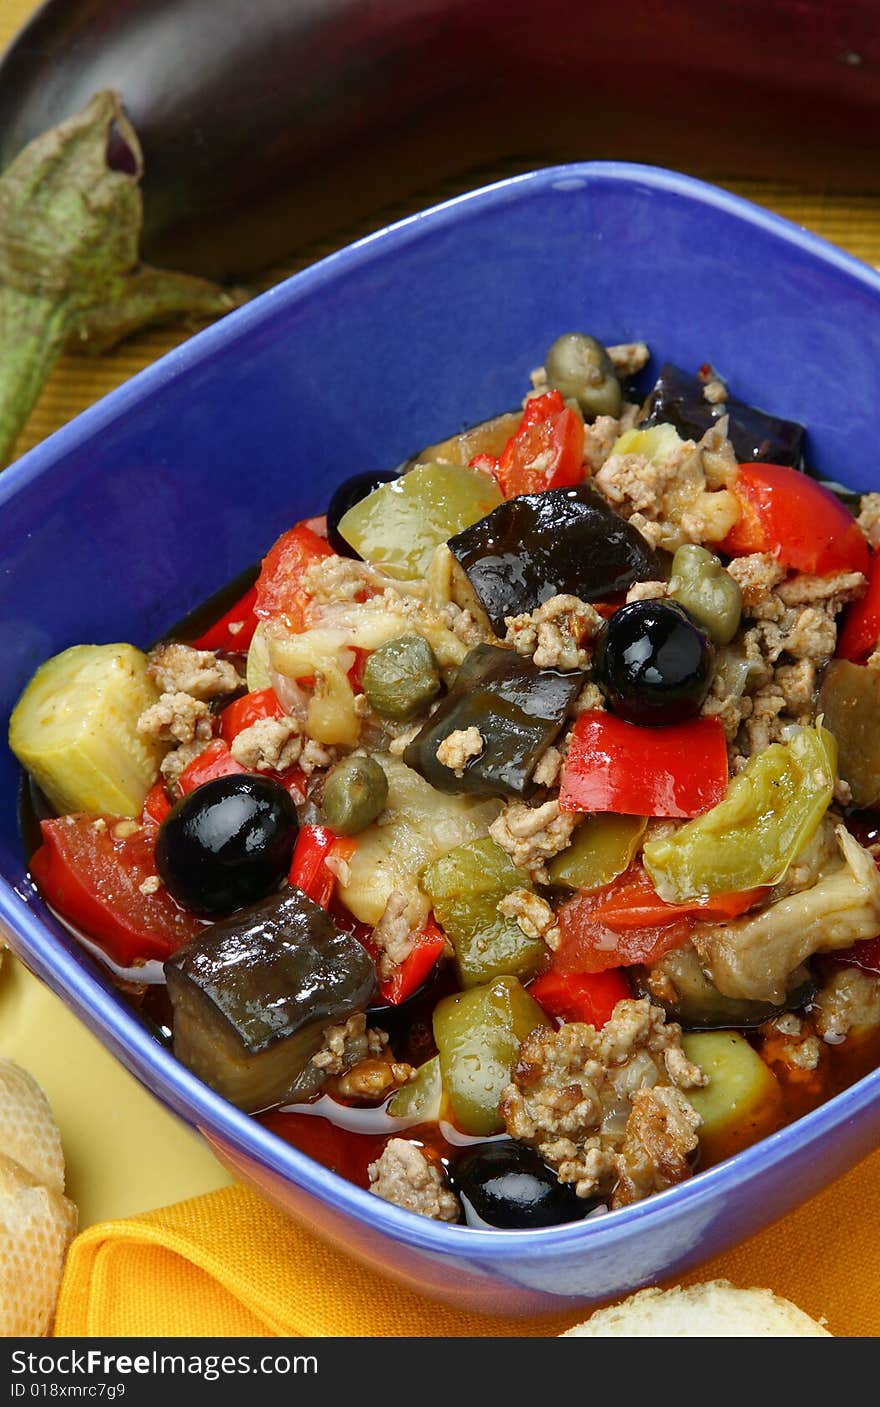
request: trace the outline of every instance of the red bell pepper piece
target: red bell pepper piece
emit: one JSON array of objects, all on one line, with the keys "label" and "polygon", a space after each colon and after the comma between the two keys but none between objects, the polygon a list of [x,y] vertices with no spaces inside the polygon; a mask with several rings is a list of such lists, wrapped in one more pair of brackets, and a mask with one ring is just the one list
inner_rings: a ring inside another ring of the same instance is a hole
[{"label": "red bell pepper piece", "polygon": [[721,545],[722,550],[732,556],[761,552],[774,553],[783,566],[808,574],[825,575],[847,571],[867,572],[868,552],[864,536],[848,510],[834,494],[814,480],[789,467],[762,463],[742,464],[732,489],[740,504],[742,516]]},{"label": "red bell pepper piece", "polygon": [[279,538],[264,559],[256,587],[255,615],[261,619],[283,614],[294,631],[302,630],[304,623],[304,611],[309,599],[303,587],[303,577],[308,568],[316,562],[335,554],[327,541],[305,523],[300,523]]},{"label": "red bell pepper piece", "polygon": [[686,818],[704,813],[723,799],[728,785],[727,745],[723,728],[716,718],[698,718],[683,724],[652,728],[633,725],[608,713],[586,712],[575,724],[562,774],[559,800],[562,811],[610,812],[646,816]]},{"label": "red bell pepper piece", "polygon": [[684,917],[702,918],[709,921],[731,919],[744,913],[763,898],[768,890],[761,888],[713,896],[683,904],[668,903],[659,896],[643,866],[635,865],[594,896],[597,901],[593,916],[618,932],[654,926],[661,927]]},{"label": "red bell pepper piece", "polygon": [[230,748],[237,735],[256,722],[268,719],[285,717],[284,711],[272,688],[250,692],[227,705],[220,715],[220,736]]},{"label": "red bell pepper piece", "polygon": [[420,932],[408,957],[396,967],[391,976],[380,984],[380,995],[385,1002],[392,1005],[399,1005],[415,992],[427,978],[444,950],[445,944],[444,935],[431,914]]},{"label": "red bell pepper piece", "polygon": [[172,808],[172,804],[168,798],[163,784],[157,781],[151,789],[146,798],[143,809],[143,822],[152,822],[160,826]]},{"label": "red bell pepper piece", "polygon": [[863,663],[876,648],[880,637],[880,554],[872,553],[869,560],[867,589],[864,596],[846,609],[838,642],[837,654],[843,658],[858,663]]},{"label": "red bell pepper piece", "polygon": [[289,876],[290,882],[323,908],[328,910],[335,891],[336,877],[325,862],[331,854],[342,859],[349,859],[356,848],[354,838],[339,836],[327,827],[316,825],[305,825],[300,828],[293,856]]},{"label": "red bell pepper piece", "polygon": [[693,926],[693,920],[685,915],[658,924],[618,930],[608,920],[597,917],[598,897],[591,894],[578,894],[558,907],[557,918],[561,941],[553,960],[553,968],[562,974],[593,973],[643,963],[654,964],[667,952],[688,942]]},{"label": "red bell pepper piece", "polygon": [[187,765],[178,779],[177,787],[181,796],[185,795],[208,782],[224,776],[246,773],[248,770],[233,758],[226,742],[222,739],[215,739]]},{"label": "red bell pepper piece", "polygon": [[129,824],[114,816],[73,815],[41,822],[42,843],[31,859],[30,871],[47,903],[100,947],[120,966],[127,968],[149,959],[163,960],[201,931],[202,923],[177,905],[164,887],[142,886],[156,877],[155,850],[156,826],[141,825],[129,835]]},{"label": "red bell pepper piece", "polygon": [[193,643],[195,648],[243,653],[247,651],[258,623],[254,610],[257,597],[256,584],[248,590],[221,618]]},{"label": "red bell pepper piece", "polygon": [[583,477],[584,426],[579,416],[565,405],[558,390],[528,400],[520,425],[503,449],[493,473],[505,498],[580,483]]},{"label": "red bell pepper piece", "polygon": [[615,968],[597,972],[561,972],[552,968],[528,987],[529,994],[550,1015],[566,1022],[585,1022],[600,1030],[609,1021],[618,1002],[631,996],[630,988],[622,972]]}]

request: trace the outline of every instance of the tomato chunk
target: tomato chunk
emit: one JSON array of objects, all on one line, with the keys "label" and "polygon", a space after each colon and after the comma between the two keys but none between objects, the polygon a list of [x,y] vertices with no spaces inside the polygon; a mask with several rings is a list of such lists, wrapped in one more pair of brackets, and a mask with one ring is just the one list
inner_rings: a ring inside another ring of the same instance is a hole
[{"label": "tomato chunk", "polygon": [[310,566],[325,558],[335,555],[328,542],[305,523],[300,523],[279,538],[264,559],[256,587],[255,615],[261,618],[285,615],[292,630],[301,631],[305,625],[304,612],[310,598],[303,587],[303,577]]},{"label": "tomato chunk", "polygon": [[723,551],[734,556],[763,552],[772,552],[783,566],[805,573],[823,575],[849,571],[867,572],[868,552],[864,536],[847,508],[824,486],[791,467],[761,463],[741,464],[733,491],[740,503],[741,518],[721,545]]},{"label": "tomato chunk", "polygon": [[224,776],[246,773],[248,769],[241,765],[232,757],[227,743],[222,739],[215,739],[187,765],[178,779],[177,787],[181,796],[185,795],[208,782]]},{"label": "tomato chunk", "polygon": [[722,801],[728,785],[727,745],[723,728],[716,718],[699,718],[682,724],[659,727],[636,726],[607,713],[587,712],[576,721],[562,775],[559,800],[562,811],[587,811],[661,817],[695,817]]},{"label": "tomato chunk", "polygon": [[620,932],[650,926],[663,926],[688,916],[699,917],[708,921],[730,919],[741,915],[760,901],[768,891],[762,888],[712,896],[685,904],[667,903],[659,896],[643,866],[636,865],[594,896],[598,900],[593,916]]},{"label": "tomato chunk", "polygon": [[579,415],[565,406],[559,391],[553,391],[528,401],[520,425],[505,446],[495,466],[491,465],[489,456],[478,456],[480,463],[474,467],[491,468],[505,498],[579,483],[583,478],[584,427]]},{"label": "tomato chunk", "polygon": [[600,896],[579,893],[559,907],[557,918],[561,940],[553,961],[553,968],[563,974],[600,972],[610,969],[638,964],[654,964],[666,953],[686,943],[692,931],[693,920],[686,916],[665,917],[660,924],[644,924],[636,928],[616,929],[606,917],[600,917],[597,912]]},{"label": "tomato chunk", "polygon": [[202,923],[177,905],[163,886],[153,889],[156,873],[154,846],[158,828],[152,823],[130,830],[133,823],[111,816],[73,815],[41,822],[42,843],[31,859],[30,870],[46,901],[67,920],[79,928],[120,966],[129,967],[149,959],[163,960],[202,930]]}]

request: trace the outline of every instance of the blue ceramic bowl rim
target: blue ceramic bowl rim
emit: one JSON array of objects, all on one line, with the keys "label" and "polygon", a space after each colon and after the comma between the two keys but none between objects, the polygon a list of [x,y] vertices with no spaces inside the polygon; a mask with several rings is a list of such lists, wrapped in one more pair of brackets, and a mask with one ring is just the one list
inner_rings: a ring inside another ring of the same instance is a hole
[{"label": "blue ceramic bowl rim", "polygon": [[[610,1215],[550,1228],[507,1232],[446,1225],[404,1211],[355,1186],[261,1126],[202,1084],[150,1035],[148,1031],[41,923],[38,906],[3,879],[0,883],[0,919],[22,940],[29,962],[80,1016],[88,1013],[111,1041],[125,1049],[136,1069],[156,1077],[150,1085],[203,1132],[364,1225],[429,1253],[477,1256],[485,1266],[511,1259],[540,1259],[559,1251],[599,1249],[615,1239],[645,1229],[674,1210],[700,1210],[740,1183],[785,1160],[799,1145],[815,1143],[880,1101],[880,1068],[810,1113],[729,1160],[673,1188]],[[369,258],[375,243],[397,245],[417,236],[422,223],[446,227],[472,202],[491,206],[573,182],[588,186],[591,180],[637,184],[672,193],[689,201],[718,208],[834,266],[880,295],[880,273],[817,236],[737,196],[681,173],[639,164],[594,161],[544,168],[471,191],[379,230],[312,265],[185,342],[34,448],[0,476],[0,505],[67,452],[218,346],[271,313],[273,303],[310,293]]]}]

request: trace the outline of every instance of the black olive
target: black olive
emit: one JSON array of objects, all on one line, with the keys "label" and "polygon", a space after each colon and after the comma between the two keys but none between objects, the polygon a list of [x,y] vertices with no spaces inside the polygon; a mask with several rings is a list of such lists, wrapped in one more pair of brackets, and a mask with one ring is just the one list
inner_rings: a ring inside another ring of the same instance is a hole
[{"label": "black olive", "polygon": [[562,1184],[534,1151],[511,1140],[498,1140],[469,1147],[456,1161],[449,1174],[457,1193],[466,1200],[480,1218],[491,1226],[507,1229],[531,1229],[551,1226],[580,1219],[597,1203],[577,1197],[571,1186]]},{"label": "black olive", "polygon": [[327,538],[330,545],[338,554],[359,560],[359,555],[355,550],[338,532],[338,524],[347,511],[360,502],[379,487],[400,477],[398,470],[364,472],[351,476],[338,486],[330,499],[327,511]]},{"label": "black olive", "polygon": [[189,911],[208,916],[227,914],[268,896],[288,873],[298,828],[296,808],[290,794],[279,783],[267,777],[246,774],[221,777],[199,787],[177,803],[161,825],[156,842],[156,861],[159,875],[172,897]]},{"label": "black olive", "polygon": [[697,715],[710,687],[715,653],[710,640],[683,608],[666,600],[642,600],[622,607],[610,617],[600,636],[594,661],[598,679],[612,711],[629,722],[645,725],[677,724]]}]

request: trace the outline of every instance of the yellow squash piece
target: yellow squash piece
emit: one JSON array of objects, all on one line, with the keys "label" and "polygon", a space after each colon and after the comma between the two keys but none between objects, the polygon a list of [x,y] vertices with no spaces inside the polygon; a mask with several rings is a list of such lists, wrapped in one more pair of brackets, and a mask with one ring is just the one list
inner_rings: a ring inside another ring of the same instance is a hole
[{"label": "yellow squash piece", "polygon": [[9,740],[11,750],[35,779],[57,811],[103,813],[132,817],[140,814],[148,791],[156,779],[164,747],[139,735],[136,724],[141,713],[158,699],[160,691],[147,672],[147,656],[129,644],[77,645],[47,660],[38,670],[19,699],[10,719]]},{"label": "yellow squash piece", "polygon": [[702,1119],[699,1136],[702,1153],[708,1162],[718,1162],[751,1145],[778,1127],[782,1112],[782,1092],[774,1074],[742,1035],[731,1030],[688,1034],[682,1037],[682,1045],[688,1058],[700,1067],[709,1080],[705,1087],[688,1091],[687,1098]]}]

